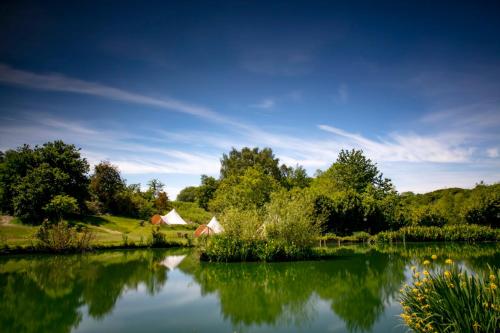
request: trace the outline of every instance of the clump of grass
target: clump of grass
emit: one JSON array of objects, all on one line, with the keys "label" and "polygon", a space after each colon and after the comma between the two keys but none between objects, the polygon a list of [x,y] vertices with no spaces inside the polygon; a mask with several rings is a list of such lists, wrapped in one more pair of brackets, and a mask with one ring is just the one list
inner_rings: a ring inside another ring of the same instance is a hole
[{"label": "clump of grass", "polygon": [[[451,259],[446,259],[449,269],[430,272],[426,270],[419,272],[413,267],[413,280],[412,285],[405,285],[402,289],[401,303],[403,307],[403,312],[401,316],[407,326],[416,332],[497,332],[500,324],[500,299],[497,285],[500,277],[500,270],[490,269],[490,276],[482,276],[472,275],[461,269],[455,267]],[[423,267],[429,266],[430,261],[426,260]]]}]

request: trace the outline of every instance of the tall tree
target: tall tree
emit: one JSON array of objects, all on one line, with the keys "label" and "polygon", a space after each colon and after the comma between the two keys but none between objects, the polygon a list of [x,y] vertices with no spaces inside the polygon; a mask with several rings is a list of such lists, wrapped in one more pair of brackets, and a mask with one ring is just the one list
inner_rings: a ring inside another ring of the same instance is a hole
[{"label": "tall tree", "polygon": [[199,206],[208,211],[208,206],[209,202],[214,196],[216,191],[219,186],[219,181],[212,177],[205,175],[201,175],[201,184],[198,188],[198,202]]},{"label": "tall tree", "polygon": [[245,147],[239,151],[234,148],[227,154],[223,154],[221,162],[220,176],[221,180],[230,176],[241,176],[247,169],[255,166],[259,166],[265,174],[272,176],[275,180],[281,180],[281,174],[279,166],[279,159],[274,156],[271,148],[265,148],[261,150],[258,148],[251,148]]},{"label": "tall tree", "polygon": [[356,150],[341,150],[335,163],[325,172],[318,176],[317,181],[329,190],[334,191],[353,190],[359,193],[364,192],[367,188],[370,185],[384,193],[392,191],[393,187],[391,181],[383,176],[375,164],[369,158],[365,157],[362,150]]},{"label": "tall tree", "polygon": [[61,141],[56,141],[32,148],[27,144],[15,150],[9,150],[5,152],[3,159],[0,163],[0,208],[3,212],[16,215],[30,222],[40,222],[45,215],[43,208],[55,195],[62,194],[73,197],[82,209],[85,200],[88,196],[88,179],[87,175],[89,168],[87,161],[80,156],[79,150],[73,145],[68,145]]},{"label": "tall tree", "polygon": [[198,199],[198,194],[199,190],[198,187],[193,186],[189,186],[180,191],[180,192],[177,196],[176,200],[178,201],[189,202],[196,202]]},{"label": "tall tree", "polygon": [[115,199],[118,193],[119,193],[125,189],[125,181],[123,180],[117,167],[106,161],[104,161],[95,166],[94,173],[91,177],[90,186],[90,191],[102,204],[104,211],[116,211],[117,208]]}]

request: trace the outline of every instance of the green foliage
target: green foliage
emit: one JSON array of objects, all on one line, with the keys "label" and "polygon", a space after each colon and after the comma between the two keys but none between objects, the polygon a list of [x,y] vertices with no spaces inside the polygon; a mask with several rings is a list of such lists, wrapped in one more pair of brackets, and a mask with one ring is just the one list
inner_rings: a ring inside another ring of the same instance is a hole
[{"label": "green foliage", "polygon": [[231,175],[221,181],[215,193],[214,198],[210,201],[209,208],[216,212],[222,212],[227,209],[233,207],[241,209],[255,209],[260,208],[269,201],[272,192],[276,191],[280,186],[278,182],[271,176],[265,173],[264,170],[258,167],[250,167],[241,175]]},{"label": "green foliage", "polygon": [[91,241],[93,240],[94,236],[93,232],[89,229],[85,227],[81,228],[80,232],[77,232],[76,228],[71,226],[65,222],[60,222],[53,224],[44,221],[38,230],[35,236],[38,241],[38,247],[42,249],[54,252],[58,252],[76,250],[83,251],[91,249]]},{"label": "green foliage", "polygon": [[382,173],[380,173],[376,165],[369,159],[364,156],[362,150],[350,150],[352,151],[341,150],[336,161],[331,167],[316,178],[314,185],[320,189],[324,193],[330,193],[336,191],[353,190],[358,193],[364,192],[369,184],[370,185],[384,192],[388,192],[392,190],[392,185],[389,179],[383,177]]},{"label": "green foliage", "polygon": [[149,219],[156,211],[154,207],[154,202],[148,199],[137,189],[132,188],[128,188],[116,194],[113,202],[113,206],[115,206],[115,212],[122,215],[144,219]]},{"label": "green foliage", "polygon": [[491,270],[490,275],[486,277],[472,275],[468,272],[460,268],[451,267],[450,270],[434,272],[424,271],[425,275],[414,271],[413,284],[402,289],[401,303],[404,311],[401,316],[407,325],[416,332],[496,332],[500,326],[500,317],[498,313],[500,309],[500,299],[497,286],[500,276],[500,270]]},{"label": "green foliage", "polygon": [[279,181],[281,178],[281,174],[279,166],[279,159],[275,158],[271,148],[265,148],[261,150],[258,148],[252,148],[245,147],[239,151],[234,148],[227,154],[223,154],[221,161],[220,175],[222,179],[241,176],[250,168],[258,167],[264,174],[273,178]]},{"label": "green foliage", "polygon": [[156,226],[152,228],[152,232],[151,245],[153,247],[161,247],[167,245],[167,243],[166,234],[162,233],[159,226]]},{"label": "green foliage", "polygon": [[116,200],[117,196],[126,188],[124,179],[123,180],[117,167],[106,161],[95,166],[94,173],[91,177],[89,189],[92,193],[102,205],[105,212],[119,212],[118,204]]},{"label": "green foliage", "polygon": [[475,195],[471,196],[465,204],[463,211],[463,216],[468,223],[487,225],[498,228],[500,225],[500,184],[496,184],[488,187],[489,186],[480,185],[475,188]]},{"label": "green foliage", "polygon": [[304,188],[309,187],[312,180],[307,174],[306,170],[301,166],[297,165],[295,168],[287,166],[283,164],[280,168],[282,178],[281,181],[283,185],[286,189],[299,188]]},{"label": "green foliage", "polygon": [[441,227],[445,225],[447,221],[445,217],[435,208],[430,206],[422,206],[414,208],[410,211],[411,215],[410,220],[412,225],[423,226],[432,226]]},{"label": "green foliage", "polygon": [[55,195],[51,200],[43,209],[47,213],[49,217],[54,218],[57,222],[71,215],[78,213],[78,205],[76,199],[70,196],[64,195]]},{"label": "green foliage", "polygon": [[80,208],[84,208],[84,202],[88,195],[87,187],[88,183],[87,174],[89,167],[87,161],[81,157],[78,149],[73,145],[67,145],[60,141],[54,141],[32,148],[26,144],[16,150],[7,150],[0,164],[0,210],[8,214],[14,214],[26,222],[37,223],[41,222],[45,216],[43,209],[56,194],[67,195],[76,199]]},{"label": "green foliage", "polygon": [[198,188],[194,186],[189,186],[180,191],[176,199],[177,201],[188,202],[197,202],[198,200]]},{"label": "green foliage", "polygon": [[197,198],[199,206],[208,211],[209,202],[214,196],[216,191],[219,186],[219,181],[214,178],[215,177],[210,177],[206,175],[201,175],[201,184],[198,188]]},{"label": "green foliage", "polygon": [[273,193],[270,203],[266,206],[266,212],[264,226],[264,235],[266,239],[273,240],[296,246],[299,248],[306,248],[311,247],[320,233],[322,227],[313,218],[313,197],[306,191],[296,189],[291,191],[282,190],[278,192]]},{"label": "green foliage", "polygon": [[395,231],[387,231],[381,232],[374,236],[374,240],[380,242],[400,242],[404,240],[407,241],[466,241],[470,242],[483,241],[496,241],[500,240],[500,230],[491,228],[486,226],[472,225],[447,225],[443,227],[435,227],[413,226],[405,227]]},{"label": "green foliage", "polygon": [[212,217],[212,215],[208,212],[202,208],[198,206],[197,202],[189,202],[175,201],[171,204],[176,210],[183,218],[186,221],[192,222],[198,224],[205,224],[209,222]]}]

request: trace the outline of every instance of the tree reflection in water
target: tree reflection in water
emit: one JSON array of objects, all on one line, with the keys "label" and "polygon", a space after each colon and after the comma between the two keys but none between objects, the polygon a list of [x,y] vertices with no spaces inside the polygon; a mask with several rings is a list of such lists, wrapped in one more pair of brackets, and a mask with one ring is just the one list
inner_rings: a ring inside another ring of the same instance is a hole
[{"label": "tree reflection in water", "polygon": [[152,295],[161,290],[167,280],[167,268],[159,264],[165,257],[165,251],[150,250],[152,251],[113,251],[87,255],[37,256],[2,260],[0,268],[0,321],[3,332],[68,332],[79,324],[82,318],[81,305],[87,305],[89,317],[101,318],[111,311],[120,295],[127,289],[136,289],[141,284],[145,285],[147,292]]},{"label": "tree reflection in water", "polygon": [[[269,264],[258,263],[222,264],[200,263],[195,254],[180,250],[109,251],[85,255],[50,256],[49,255],[0,257],[0,326],[2,332],[69,332],[89,318],[102,319],[109,316],[120,298],[130,289],[152,297],[131,300],[133,309],[144,306],[146,301],[158,313],[164,313],[166,308],[177,309],[176,327],[187,330],[195,327],[207,327],[194,321],[201,308],[213,331],[226,331],[229,324],[235,331],[249,331],[259,327],[273,326],[275,330],[289,328],[307,330],[307,326],[318,326],[321,322],[320,330],[325,331],[325,325],[342,323],[349,331],[371,331],[389,306],[397,297],[409,266],[429,258],[434,253],[440,258],[432,263],[439,267],[447,256],[471,270],[480,271],[487,269],[487,263],[499,266],[499,244],[470,245],[466,244],[428,244],[410,245],[405,246],[360,246],[344,247],[339,253],[339,257],[331,260],[275,263]],[[167,276],[174,267],[181,270],[174,276],[178,283],[171,282],[177,293],[169,295],[192,294],[194,285],[202,294],[191,299],[187,302],[176,302],[158,294],[168,289]],[[170,322],[161,318],[145,318],[133,311],[131,319],[145,329],[167,329]],[[209,311],[215,307],[220,311]],[[155,327],[149,325],[155,320]]]}]

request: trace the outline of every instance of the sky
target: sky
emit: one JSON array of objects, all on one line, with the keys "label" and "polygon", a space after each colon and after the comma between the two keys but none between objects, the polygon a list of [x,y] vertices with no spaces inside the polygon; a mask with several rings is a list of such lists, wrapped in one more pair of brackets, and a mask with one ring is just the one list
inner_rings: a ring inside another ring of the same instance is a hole
[{"label": "sky", "polygon": [[58,139],[77,145],[91,166],[105,160],[117,165],[128,183],[141,183],[144,188],[151,178],[161,179],[172,199],[183,187],[199,184],[201,174],[218,176],[221,156],[233,147],[271,147],[282,163],[304,166],[311,177],[317,169],[325,170],[333,163],[341,149],[361,149],[395,185],[398,191],[425,192],[446,187],[472,187],[479,182],[494,183],[500,181],[500,2],[422,1],[367,2],[355,1],[90,1],[68,2],[46,1],[32,2],[16,0],[0,2],[0,150],[13,149],[25,143],[34,145]]}]

